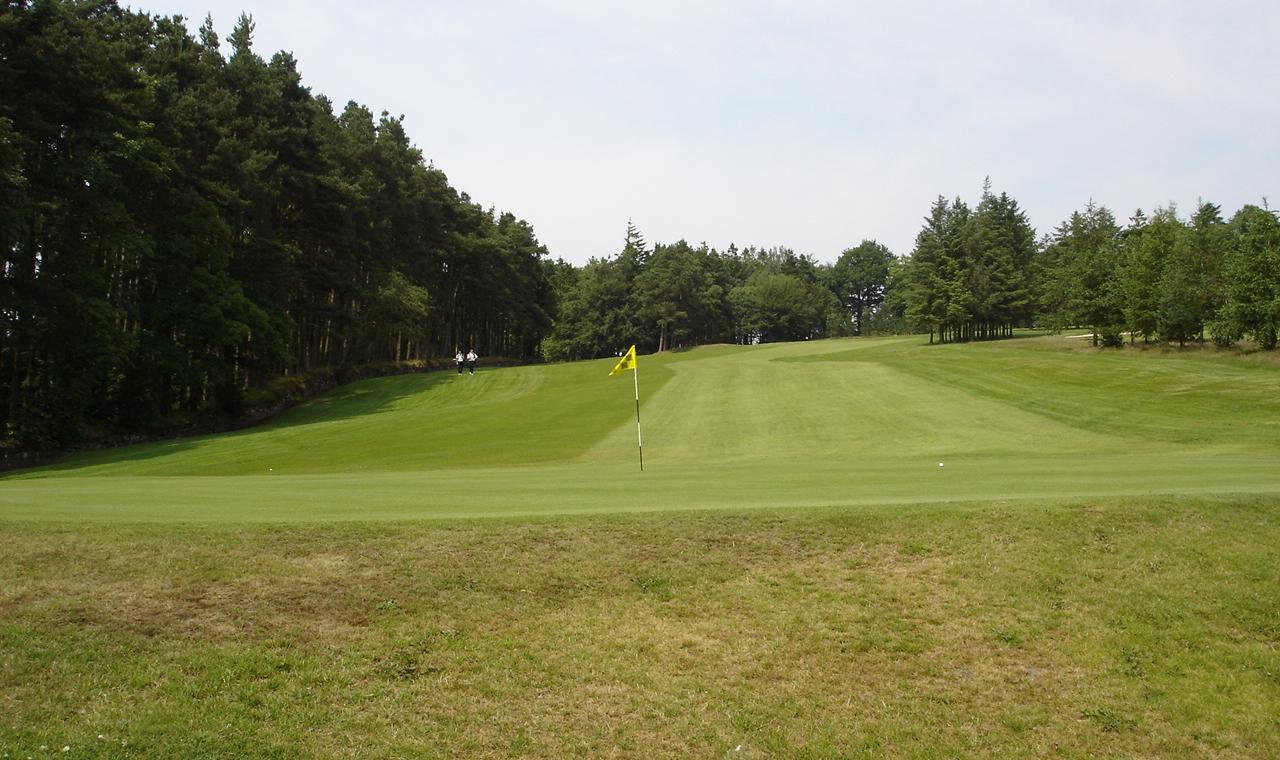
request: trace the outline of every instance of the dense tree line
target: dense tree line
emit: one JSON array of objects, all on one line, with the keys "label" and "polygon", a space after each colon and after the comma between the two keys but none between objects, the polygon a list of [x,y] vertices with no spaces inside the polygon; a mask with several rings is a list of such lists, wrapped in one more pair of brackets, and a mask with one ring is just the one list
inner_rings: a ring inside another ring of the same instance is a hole
[{"label": "dense tree line", "polygon": [[183,417],[236,414],[249,393],[285,373],[452,354],[453,348],[474,346],[483,353],[532,358],[551,324],[553,301],[544,250],[525,221],[484,209],[454,189],[411,143],[400,120],[350,102],[340,112],[302,84],[296,60],[284,52],[265,60],[252,49],[253,22],[242,16],[230,37],[227,58],[209,20],[191,35],[181,19],[153,17],[120,8],[113,0],[5,0],[0,12],[0,435],[28,446],[62,446],[92,434],[144,430]]},{"label": "dense tree line", "polygon": [[903,305],[908,327],[948,342],[1007,336],[1014,326],[1089,327],[1095,344],[1121,345],[1126,334],[1130,340],[1204,341],[1207,335],[1222,346],[1248,338],[1264,349],[1275,349],[1280,321],[1280,224],[1274,211],[1247,205],[1225,222],[1217,205],[1203,201],[1189,219],[1181,219],[1174,207],[1157,209],[1150,217],[1139,210],[1123,228],[1107,208],[1090,203],[1038,242],[1025,215],[1007,194],[993,195],[988,183],[977,206],[971,210],[961,199],[935,201],[910,255],[904,258],[889,284],[889,301]]},{"label": "dense tree line", "polygon": [[1208,337],[1221,346],[1247,339],[1266,350],[1276,348],[1280,317],[1280,221],[1273,211],[1248,204],[1226,221],[1217,205],[1202,201],[1188,220],[1180,218],[1175,207],[1157,209],[1150,217],[1139,210],[1123,228],[1107,208],[1090,204],[1074,214],[1043,241],[1036,268],[1041,321],[1051,327],[1077,325],[1091,328],[1095,344],[1121,345],[1127,333],[1130,340],[1204,341]]},{"label": "dense tree line", "polygon": [[1016,201],[1005,193],[993,194],[988,183],[976,208],[971,208],[960,199],[938,198],[917,237],[914,250],[905,261],[898,281],[908,324],[916,331],[929,333],[931,342],[936,334],[942,341],[980,339],[1007,336],[1015,326],[1029,325],[1034,313],[1032,265],[1036,252],[1035,232]]},{"label": "dense tree line", "polygon": [[717,250],[681,242],[647,248],[635,226],[629,226],[621,253],[577,268],[560,262],[550,265],[559,310],[554,329],[542,345],[544,357],[554,360],[607,356],[634,342],[645,351],[710,342],[750,343],[887,332],[917,332],[945,342],[1008,337],[1015,327],[1090,327],[1095,344],[1120,345],[1124,340],[1212,341],[1227,346],[1246,339],[1265,349],[1275,349],[1280,328],[1280,224],[1274,211],[1247,205],[1225,222],[1217,205],[1202,202],[1189,219],[1181,219],[1173,207],[1158,209],[1150,217],[1139,210],[1124,228],[1107,208],[1090,203],[1040,240],[1017,201],[1006,193],[994,194],[988,181],[976,206],[940,197],[933,203],[909,255],[899,258],[873,240],[844,251],[832,265],[784,249]]},{"label": "dense tree line", "polygon": [[746,344],[850,335],[869,330],[883,300],[893,254],[872,240],[843,253],[835,265],[824,264],[786,248],[763,249],[730,247],[723,253],[704,244],[693,246],[685,241],[648,247],[639,231],[629,223],[621,252],[612,257],[593,259],[581,268],[560,262],[550,265],[559,309],[553,332],[543,343],[544,357],[552,361],[612,355],[634,343],[643,351],[718,342]]}]

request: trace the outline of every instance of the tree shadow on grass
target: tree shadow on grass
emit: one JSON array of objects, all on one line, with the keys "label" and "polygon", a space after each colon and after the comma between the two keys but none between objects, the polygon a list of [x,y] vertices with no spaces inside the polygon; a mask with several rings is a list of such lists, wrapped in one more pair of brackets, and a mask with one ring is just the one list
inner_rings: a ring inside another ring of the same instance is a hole
[{"label": "tree shadow on grass", "polygon": [[108,448],[73,453],[53,462],[38,467],[0,472],[0,480],[36,477],[119,463],[135,463],[196,450],[214,440],[225,441],[255,436],[271,431],[317,424],[324,424],[392,411],[402,399],[432,391],[455,375],[449,371],[433,371],[359,380],[332,389],[320,395],[302,402],[260,422],[229,431],[195,434]]},{"label": "tree shadow on grass", "polygon": [[456,376],[452,371],[436,371],[427,373],[416,373],[361,380],[337,387],[325,393],[299,404],[252,428],[246,428],[243,432],[250,430],[275,429],[342,420],[391,411],[403,399],[431,391]]}]

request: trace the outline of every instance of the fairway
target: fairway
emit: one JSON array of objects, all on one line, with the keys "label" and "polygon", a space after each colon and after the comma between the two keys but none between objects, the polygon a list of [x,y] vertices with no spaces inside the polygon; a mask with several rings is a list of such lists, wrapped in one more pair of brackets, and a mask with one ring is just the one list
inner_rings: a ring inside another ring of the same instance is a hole
[{"label": "fairway", "polygon": [[251,430],[83,454],[0,478],[0,757],[634,757],[819,758],[1084,757],[1275,758],[1280,748],[1280,367],[1267,355],[1165,350],[1093,351],[1082,341],[1044,335],[990,344],[927,346],[917,337],[705,348],[639,357],[646,471],[637,466],[632,377],[607,377],[614,360],[391,377],[346,385]]},{"label": "fairway", "polygon": [[7,475],[0,483],[0,517],[12,519],[210,522],[365,520],[699,509],[830,506],[1167,494],[1275,493],[1280,490],[1280,368],[1262,361],[1202,354],[1083,353],[1065,338],[1032,338],[992,345],[925,346],[917,337],[697,349],[639,358],[647,470],[638,471],[631,377],[608,378],[611,361],[481,370],[476,376],[438,373],[361,381],[294,409],[267,425],[226,435],[163,442],[79,455],[55,466]]}]

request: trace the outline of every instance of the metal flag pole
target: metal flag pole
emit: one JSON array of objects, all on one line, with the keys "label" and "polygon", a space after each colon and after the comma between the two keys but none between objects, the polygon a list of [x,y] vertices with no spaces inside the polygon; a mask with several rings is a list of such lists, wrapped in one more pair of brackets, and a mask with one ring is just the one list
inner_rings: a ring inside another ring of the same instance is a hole
[{"label": "metal flag pole", "polygon": [[643,473],[643,449],[640,416],[640,409],[638,385],[638,361],[633,368],[633,376],[635,387],[636,413],[637,421],[637,433],[640,469]]}]

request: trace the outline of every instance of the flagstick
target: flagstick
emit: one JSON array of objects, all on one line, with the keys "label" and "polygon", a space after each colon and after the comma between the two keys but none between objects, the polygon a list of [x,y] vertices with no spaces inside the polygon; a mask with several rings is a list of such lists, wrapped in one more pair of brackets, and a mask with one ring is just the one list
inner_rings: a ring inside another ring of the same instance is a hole
[{"label": "flagstick", "polygon": [[643,472],[643,450],[640,417],[640,409],[638,385],[638,361],[633,368],[633,377],[635,385],[636,412],[637,420],[637,433],[639,453],[640,470]]}]

